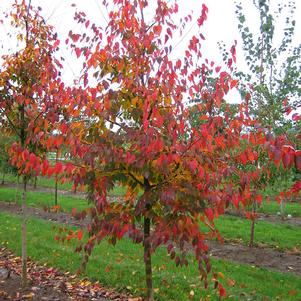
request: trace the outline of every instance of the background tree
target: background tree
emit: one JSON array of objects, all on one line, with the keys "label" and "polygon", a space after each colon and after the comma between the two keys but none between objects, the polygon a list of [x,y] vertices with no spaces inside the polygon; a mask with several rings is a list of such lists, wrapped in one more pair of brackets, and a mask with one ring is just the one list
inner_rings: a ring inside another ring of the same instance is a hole
[{"label": "background tree", "polygon": [[0,169],[2,174],[2,178],[1,183],[3,186],[5,182],[5,178],[6,174],[15,172],[15,168],[11,165],[9,156],[8,149],[11,144],[11,137],[8,136],[2,133],[0,136]]},{"label": "background tree", "polygon": [[14,4],[10,13],[11,24],[17,32],[20,49],[15,53],[2,56],[3,61],[0,74],[0,122],[5,131],[16,138],[10,152],[12,162],[17,168],[23,179],[22,206],[22,283],[26,286],[26,262],[27,258],[26,245],[26,188],[29,176],[34,172],[37,172],[40,160],[34,153],[40,151],[45,143],[48,132],[48,124],[57,121],[59,117],[56,112],[59,107],[60,96],[63,86],[59,78],[59,73],[58,69],[61,68],[59,61],[54,58],[54,54],[59,44],[56,34],[54,34],[52,28],[48,26],[40,15],[39,9],[35,9],[29,5],[28,6],[23,2]]},{"label": "background tree", "polygon": [[[300,107],[301,85],[301,62],[300,55],[301,45],[294,45],[293,42],[296,21],[295,16],[295,12],[296,8],[295,1],[279,2],[273,13],[270,1],[266,0],[253,0],[254,7],[257,11],[259,23],[257,28],[253,31],[250,29],[251,25],[248,21],[244,12],[243,5],[240,3],[236,5],[236,13],[243,50],[244,60],[246,64],[245,68],[240,68],[236,65],[231,66],[231,75],[239,80],[238,88],[243,98],[246,98],[249,104],[249,111],[258,121],[263,126],[268,128],[275,134],[283,134],[287,135],[289,140],[294,141],[295,148],[298,149],[298,140],[297,135],[300,125],[298,114],[294,114],[292,118],[288,118],[288,114]],[[287,169],[282,166],[279,167],[271,166],[271,176],[269,179],[270,186],[276,183],[275,194],[284,189],[288,189],[292,183],[298,176],[298,171],[294,169]],[[231,55],[226,49],[225,45],[221,43],[220,45],[225,63],[227,63]],[[280,209],[282,217],[284,217],[284,204],[282,199]],[[282,36],[279,41],[279,32]],[[263,155],[261,160],[266,161]]]},{"label": "background tree", "polygon": [[[295,1],[280,2],[275,12],[272,12],[270,1],[266,0],[254,0],[254,6],[257,10],[259,22],[257,30],[252,32],[249,25],[241,3],[236,5],[236,14],[238,22],[238,28],[241,35],[241,40],[243,48],[244,60],[246,63],[246,69],[239,69],[237,65],[233,66],[232,75],[239,80],[239,89],[243,97],[249,98],[249,92],[252,96],[249,100],[249,106],[250,112],[259,120],[261,124],[272,129],[274,133],[284,133],[292,127],[292,120],[286,117],[285,113],[297,108],[301,106],[299,99],[301,95],[301,71],[300,67],[301,63],[300,55],[301,45],[294,46],[293,42],[295,26],[296,23],[294,14],[296,8]],[[222,43],[221,45],[224,61],[228,62],[230,54]],[[282,37],[279,42],[279,33],[281,33]],[[281,19],[284,19],[284,26]]]}]

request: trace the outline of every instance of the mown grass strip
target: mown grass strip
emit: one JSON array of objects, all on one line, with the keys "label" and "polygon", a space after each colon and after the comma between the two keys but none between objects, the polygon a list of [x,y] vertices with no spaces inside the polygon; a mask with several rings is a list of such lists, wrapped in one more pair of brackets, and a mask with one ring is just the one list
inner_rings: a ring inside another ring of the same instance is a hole
[{"label": "mown grass strip", "polygon": [[[31,207],[36,207],[40,208],[47,207],[54,207],[54,194],[46,192],[32,191],[27,191],[27,205]],[[80,210],[87,208],[87,201],[78,197],[76,194],[72,195],[63,195],[59,194],[58,197],[58,203],[64,211],[71,212],[72,208],[76,208]],[[0,185],[0,200],[7,202],[15,202],[15,195],[16,191],[14,188],[2,187]],[[22,198],[18,197],[16,202],[20,205],[21,203],[21,199]],[[19,194],[20,196],[20,191]]]},{"label": "mown grass strip", "polygon": [[[300,240],[301,229],[300,227],[287,224],[274,223],[263,221],[257,221],[255,225],[255,235],[254,239],[255,243],[259,243],[263,244],[283,250],[296,248],[301,249],[301,238]],[[238,217],[230,216],[222,216],[216,220],[215,224],[217,228],[220,232],[223,237],[234,240],[239,239],[245,244],[249,244],[251,222],[250,220],[244,219]]]},{"label": "mown grass strip", "polygon": [[[39,176],[37,179],[37,186],[52,188],[56,187],[55,186],[55,182],[54,178],[42,177]],[[16,175],[8,173],[8,174],[5,175],[5,182],[13,183],[17,183],[17,179]],[[58,189],[68,190],[71,191],[73,183],[67,182],[65,183],[58,183]],[[34,178],[33,178],[29,180],[29,184],[33,185],[34,183]]]},{"label": "mown grass strip", "polygon": [[[301,233],[300,227],[287,224],[279,224],[262,221],[258,221],[255,226],[255,243],[259,243],[284,250],[285,249],[301,248],[300,231]],[[217,228],[221,233],[223,237],[230,239],[241,240],[244,244],[248,244],[250,235],[250,221],[246,219],[242,219],[238,217],[228,216],[220,216],[215,223]],[[32,191],[28,191],[27,195],[28,199],[27,204],[32,207],[52,207],[54,204],[54,197],[52,194]],[[71,212],[72,208],[77,208],[77,210],[84,210],[88,205],[87,201],[74,196],[59,195],[59,204],[64,211]],[[11,188],[0,187],[0,200],[8,202],[14,201],[15,195],[15,190]],[[20,205],[20,200],[17,201]]]},{"label": "mown grass strip", "polygon": [[[285,274],[240,264],[234,264],[220,260],[212,260],[213,270],[221,273],[225,276],[223,280],[228,292],[227,300],[299,300],[301,296],[301,279],[291,274]],[[141,245],[136,245],[125,238],[113,247],[104,242],[96,248],[83,275],[92,280],[99,280],[102,284],[119,289],[128,289],[134,294],[142,294],[144,286],[144,271],[142,251]],[[178,268],[172,261],[168,260],[165,250],[160,249],[153,255],[155,296],[160,300],[164,301],[177,300],[198,300],[202,297],[208,296],[209,300],[219,300],[212,289],[212,282],[208,291],[204,290],[199,280],[197,269],[191,256],[189,267]],[[56,233],[51,222],[30,218],[28,224],[28,254],[33,260],[53,266],[65,271],[75,273],[81,262],[81,255],[74,252],[75,242],[65,243],[55,241],[54,237]],[[20,256],[20,217],[4,213],[0,213],[0,242]]]},{"label": "mown grass strip", "polygon": [[[268,203],[267,202],[263,202],[261,206],[258,208],[258,212],[268,214],[275,215],[280,214],[280,206],[277,201],[272,201]],[[287,216],[289,214],[293,217],[301,217],[301,203],[295,202],[284,202],[284,214]]]},{"label": "mown grass strip", "polygon": [[[38,177],[37,180],[37,187],[43,187],[50,188],[54,189],[55,185],[55,181],[54,178],[42,177]],[[110,191],[111,196],[124,196],[127,190],[123,187],[117,186]],[[71,191],[72,189],[73,183],[69,182],[62,183],[58,182],[58,189],[61,190]],[[16,184],[17,182],[17,178],[15,175],[11,174],[6,174],[5,178],[5,182],[10,183]],[[29,184],[33,185],[34,181],[34,179],[33,178],[29,180]]]}]

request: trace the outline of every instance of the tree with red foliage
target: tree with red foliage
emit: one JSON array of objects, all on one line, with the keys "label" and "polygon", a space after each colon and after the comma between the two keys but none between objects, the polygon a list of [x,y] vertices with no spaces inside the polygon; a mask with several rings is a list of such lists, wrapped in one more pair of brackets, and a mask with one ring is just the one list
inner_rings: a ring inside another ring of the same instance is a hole
[{"label": "tree with red foliage", "polygon": [[[224,95],[237,84],[227,72],[218,71],[218,78],[213,90],[206,89],[206,70],[215,67],[213,62],[200,64],[202,36],[201,27],[207,16],[208,8],[203,4],[197,23],[200,29],[199,34],[191,38],[183,58],[175,60],[171,59],[173,41],[179,30],[180,35],[192,16],[185,17],[178,27],[172,17],[178,12],[177,2],[171,5],[159,0],[152,20],[146,21],[145,15],[149,8],[146,0],[114,0],[115,7],[109,12],[109,21],[105,29],[89,22],[84,13],[76,13],[76,20],[93,33],[91,38],[88,33],[78,34],[69,31],[70,42],[77,56],[85,59],[83,77],[85,90],[80,90],[76,102],[72,103],[76,117],[81,116],[77,121],[72,123],[69,140],[70,154],[80,162],[75,183],[88,185],[88,199],[94,205],[89,212],[92,220],[88,228],[89,240],[77,249],[86,251],[85,262],[95,246],[107,237],[111,245],[126,236],[135,243],[143,243],[147,293],[147,300],[153,300],[152,271],[151,254],[160,246],[166,246],[169,256],[179,265],[188,265],[186,257],[188,250],[194,251],[201,277],[207,286],[207,276],[211,269],[206,239],[221,238],[214,225],[214,219],[223,213],[230,202],[237,204],[246,202],[250,199],[261,199],[256,189],[251,189],[251,182],[259,178],[263,170],[256,165],[258,154],[256,150],[259,146],[276,156],[286,142],[275,142],[248,114],[246,103],[239,105],[239,114],[231,115],[227,107],[222,115],[213,113],[224,103]],[[189,111],[185,105],[185,99],[199,95],[203,101],[198,107],[202,123],[196,128],[189,123]],[[127,191],[122,201],[108,198],[108,193],[116,184],[126,187]],[[238,164],[253,164],[256,170],[251,174],[238,168]],[[226,294],[221,284],[215,281],[221,296]],[[89,82],[91,70],[94,75],[94,87]],[[289,162],[293,162],[295,155],[295,150],[290,155]],[[200,223],[206,227],[206,231],[200,229]],[[109,11],[109,3],[105,0],[104,4]]]},{"label": "tree with red foliage", "polygon": [[2,130],[16,138],[10,152],[12,162],[18,169],[23,178],[22,209],[22,283],[26,286],[27,275],[26,262],[27,258],[26,243],[26,187],[30,175],[39,173],[42,159],[37,156],[37,152],[41,155],[41,150],[45,151],[48,134],[51,134],[50,124],[59,121],[58,109],[61,102],[61,92],[64,87],[59,78],[59,70],[62,66],[59,61],[55,59],[54,54],[58,48],[59,42],[51,27],[46,24],[39,11],[23,2],[14,4],[10,13],[11,24],[16,32],[20,49],[15,53],[2,56],[3,60],[0,75],[0,121]]}]

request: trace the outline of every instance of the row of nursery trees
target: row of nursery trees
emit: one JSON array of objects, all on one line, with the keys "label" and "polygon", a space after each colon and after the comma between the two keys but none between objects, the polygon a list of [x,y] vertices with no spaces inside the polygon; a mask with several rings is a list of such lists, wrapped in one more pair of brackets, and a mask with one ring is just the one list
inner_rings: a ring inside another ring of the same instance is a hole
[{"label": "row of nursery trees", "polygon": [[[272,176],[271,171],[280,166],[301,170],[301,157],[293,139],[275,129],[263,113],[269,101],[277,101],[277,116],[288,123],[288,118],[283,118],[291,100],[288,96],[284,107],[278,104],[290,90],[290,86],[280,95],[281,83],[270,91],[263,79],[274,53],[271,48],[264,49],[271,56],[261,53],[258,71],[253,59],[269,44],[269,32],[263,25],[257,53],[251,55],[250,63],[259,81],[257,85],[247,86],[237,80],[241,74],[234,67],[236,56],[234,45],[229,53],[225,50],[228,72],[213,64],[202,60],[201,46],[203,42],[202,27],[207,18],[208,8],[202,4],[197,24],[200,33],[190,39],[183,58],[171,60],[173,39],[183,32],[191,19],[190,15],[184,17],[179,26],[174,20],[178,12],[178,3],[158,0],[150,21],[147,0],[114,0],[114,8],[106,1],[102,2],[109,12],[109,21],[104,28],[89,21],[84,13],[77,12],[74,19],[86,29],[84,33],[70,33],[67,42],[77,58],[84,61],[80,86],[67,86],[61,79],[62,64],[57,54],[61,43],[53,28],[45,23],[40,11],[22,1],[14,4],[9,17],[23,47],[16,52],[2,56],[0,79],[0,121],[2,134],[13,140],[9,149],[10,161],[22,179],[22,280],[26,286],[26,219],[26,186],[31,175],[41,175],[74,182],[75,186],[82,185],[86,187],[91,209],[76,215],[83,219],[88,213],[91,219],[86,240],[80,239],[77,251],[82,252],[86,264],[94,247],[106,238],[112,244],[125,237],[143,245],[147,293],[147,300],[153,300],[151,255],[159,246],[165,246],[171,259],[178,265],[187,265],[187,250],[192,250],[198,263],[199,272],[206,286],[211,268],[206,239],[222,239],[214,225],[214,219],[223,214],[228,206],[244,207],[263,201],[260,192]],[[233,109],[223,98],[234,87],[239,88],[244,96],[242,102]],[[121,201],[108,200],[108,193],[116,185],[126,187],[127,192]],[[70,155],[66,160],[51,163],[45,158],[48,152],[59,153],[62,148]],[[225,291],[214,274],[215,285],[222,297]],[[298,180],[288,192],[296,193],[301,189]],[[198,100],[193,107],[185,105],[187,99]],[[294,121],[290,123],[293,129],[301,119],[294,114]],[[241,31],[245,31],[243,14],[241,18]],[[82,238],[80,230],[75,236]],[[254,45],[250,42],[248,52]],[[264,13],[269,14],[264,5]]]}]

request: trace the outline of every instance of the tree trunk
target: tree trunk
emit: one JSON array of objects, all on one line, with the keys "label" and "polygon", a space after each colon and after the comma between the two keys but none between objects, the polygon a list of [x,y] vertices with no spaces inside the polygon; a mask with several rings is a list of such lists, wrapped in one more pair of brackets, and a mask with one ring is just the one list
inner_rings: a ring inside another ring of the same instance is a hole
[{"label": "tree trunk", "polygon": [[20,181],[20,177],[18,174],[17,179],[16,187],[15,196],[15,203],[19,202],[18,201],[19,187]]},{"label": "tree trunk", "polygon": [[[250,237],[249,247],[253,247],[254,243],[254,236],[255,220],[254,216],[253,216],[251,224],[251,228]],[[253,211],[252,211],[254,215],[256,212],[256,201],[253,201]]]},{"label": "tree trunk", "polygon": [[[55,177],[55,201],[54,199],[55,206],[57,205],[57,201],[58,187],[57,174]],[[56,151],[56,161],[55,161],[57,165],[58,159],[58,148]]]},{"label": "tree trunk", "polygon": [[27,219],[27,214],[26,197],[26,193],[27,179],[25,175],[23,177],[23,182],[22,201],[22,223],[21,228],[22,258],[22,287],[26,287],[27,283],[27,237],[26,239],[27,233],[26,227]]},{"label": "tree trunk", "polygon": [[283,219],[285,218],[285,204],[283,199],[281,199],[280,206],[280,211],[282,220]]},{"label": "tree trunk", "polygon": [[153,291],[152,276],[152,272],[151,253],[151,247],[149,239],[150,233],[150,219],[148,218],[144,218],[144,257],[145,267],[146,277],[147,297],[146,301],[153,301],[154,299]]},{"label": "tree trunk", "polygon": [[57,205],[58,201],[57,196],[58,198],[58,186],[57,179],[55,179],[55,201],[54,199],[55,203],[55,207]]},{"label": "tree trunk", "polygon": [[38,188],[37,187],[37,177],[35,174],[34,181],[34,189]]},{"label": "tree trunk", "polygon": [[1,184],[4,185],[5,183],[5,173],[3,173],[2,180]]}]

